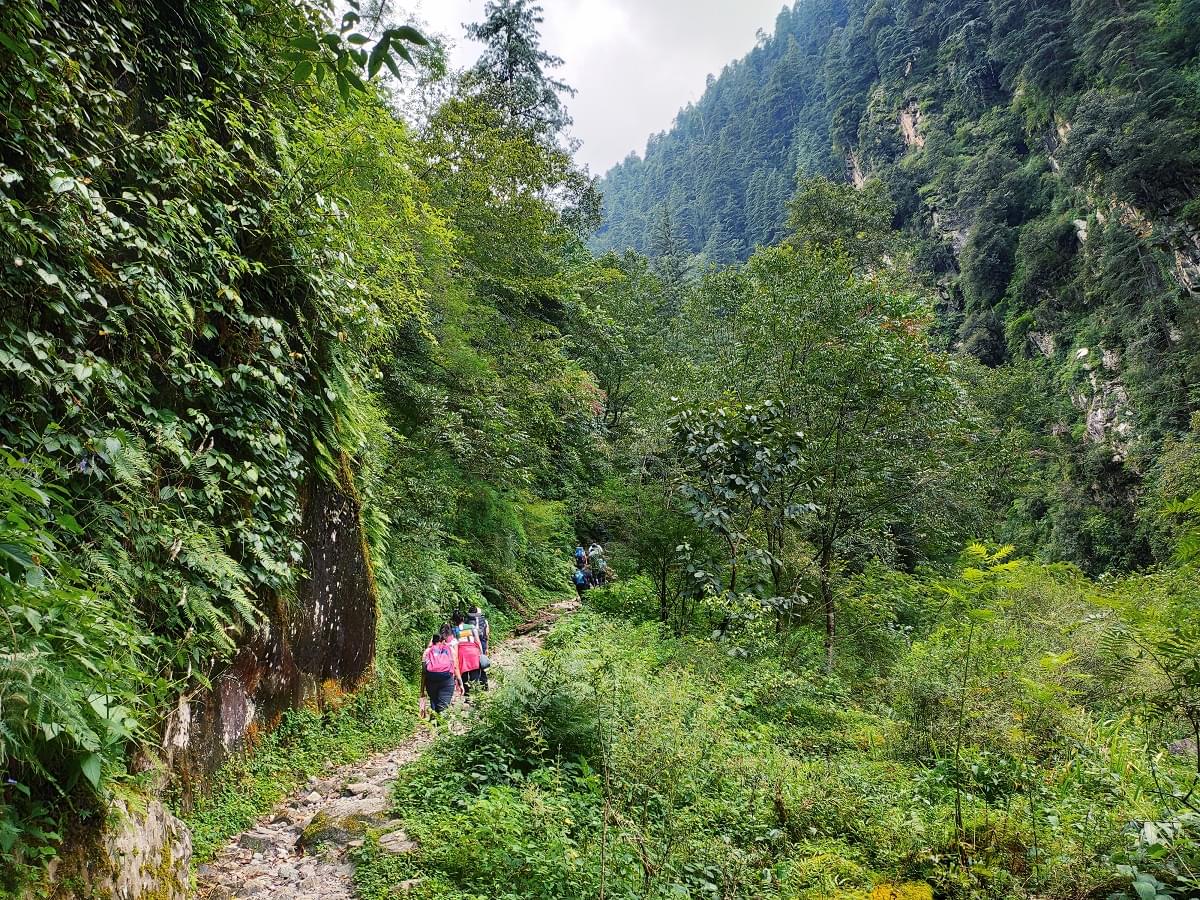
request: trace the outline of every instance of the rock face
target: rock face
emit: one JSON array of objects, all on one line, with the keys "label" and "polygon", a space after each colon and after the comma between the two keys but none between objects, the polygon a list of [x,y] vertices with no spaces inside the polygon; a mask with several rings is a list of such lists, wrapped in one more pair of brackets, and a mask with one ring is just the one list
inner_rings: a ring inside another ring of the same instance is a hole
[{"label": "rock face", "polygon": [[185,825],[170,813],[159,800],[149,800],[141,810],[119,799],[111,805],[106,822],[96,831],[75,843],[53,866],[51,896],[58,900],[187,900],[190,894],[191,837]]},{"label": "rock face", "polygon": [[357,686],[372,670],[376,636],[377,594],[361,524],[360,509],[348,469],[343,467],[339,486],[314,478],[306,491],[302,537],[309,552],[308,577],[301,581],[294,604],[277,599],[265,627],[243,646],[225,672],[216,679],[211,693],[180,701],[164,733],[163,753],[177,774],[185,806],[228,755],[257,735],[274,727],[285,710],[305,706],[320,707]]},{"label": "rock face", "polygon": [[1087,375],[1080,388],[1071,392],[1072,403],[1085,415],[1085,438],[1092,443],[1109,445],[1112,449],[1114,463],[1127,459],[1135,436],[1133,424],[1134,416],[1127,390],[1119,377],[1120,355],[1117,350],[1103,349],[1099,351],[1101,365],[1098,370],[1093,361],[1095,354],[1087,347],[1075,350],[1075,358]]},{"label": "rock face", "polygon": [[856,153],[852,152],[847,155],[847,173],[850,180],[855,187],[859,189],[863,188],[867,179]]},{"label": "rock face", "polygon": [[907,147],[919,149],[925,147],[925,139],[920,132],[922,114],[916,101],[910,99],[901,110],[899,116],[899,124],[901,135]]},{"label": "rock face", "polygon": [[[241,649],[207,694],[181,697],[163,729],[162,754],[186,808],[227,756],[276,726],[285,710],[303,706],[320,707],[358,686],[372,670],[376,636],[377,594],[361,523],[361,509],[344,461],[337,486],[312,477],[303,501],[302,538],[309,551],[306,574],[292,603],[276,597],[266,623]],[[189,895],[191,840],[187,828],[153,797],[141,813],[118,801],[110,810],[107,823],[67,839],[60,865],[50,874],[56,898],[88,900],[185,900]]]}]

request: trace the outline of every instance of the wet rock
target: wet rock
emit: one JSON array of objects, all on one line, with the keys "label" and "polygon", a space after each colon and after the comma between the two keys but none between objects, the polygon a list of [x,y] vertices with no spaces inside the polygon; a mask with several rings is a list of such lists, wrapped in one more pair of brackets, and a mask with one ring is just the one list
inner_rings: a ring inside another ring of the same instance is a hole
[{"label": "wet rock", "polygon": [[257,854],[264,854],[274,849],[278,838],[272,834],[265,834],[258,832],[248,832],[238,837],[238,844],[241,848],[249,850]]}]

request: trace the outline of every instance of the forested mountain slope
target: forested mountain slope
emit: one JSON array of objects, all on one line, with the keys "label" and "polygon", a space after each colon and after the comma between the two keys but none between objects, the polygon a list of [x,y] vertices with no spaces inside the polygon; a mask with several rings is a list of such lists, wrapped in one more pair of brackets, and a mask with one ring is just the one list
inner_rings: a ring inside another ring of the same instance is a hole
[{"label": "forested mountain slope", "polygon": [[605,221],[591,242],[596,250],[635,248],[656,257],[692,254],[692,262],[729,262],[785,235],[788,201],[800,177],[820,175],[861,185],[879,179],[895,204],[893,222],[912,239],[917,269],[939,293],[938,324],[946,342],[993,366],[1013,362],[1027,382],[1026,423],[1047,437],[1046,451],[1057,460],[1040,497],[1026,498],[1043,544],[1096,570],[1147,563],[1153,551],[1133,516],[1160,447],[1186,433],[1196,404],[1196,301],[1200,287],[1200,6],[1193,0],[1174,2],[952,0],[948,2],[805,0],[779,13],[774,33],[711,81],[702,100],[680,112],[670,131],[651,137],[643,157],[631,156],[604,177]]}]

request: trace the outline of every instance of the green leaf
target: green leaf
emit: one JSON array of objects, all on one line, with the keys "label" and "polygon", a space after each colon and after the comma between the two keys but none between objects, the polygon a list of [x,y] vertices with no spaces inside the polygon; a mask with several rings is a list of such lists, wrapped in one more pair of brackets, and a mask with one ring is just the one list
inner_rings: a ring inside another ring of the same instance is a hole
[{"label": "green leaf", "polygon": [[429,46],[429,41],[421,32],[414,28],[407,25],[388,30],[385,34],[411,43],[423,46]]},{"label": "green leaf", "polygon": [[351,88],[350,83],[344,74],[339,71],[334,71],[337,87],[343,103],[348,102]]},{"label": "green leaf", "polygon": [[316,38],[310,35],[301,35],[294,38],[290,41],[290,45],[298,49],[310,52],[315,52],[319,50],[319,44]]},{"label": "green leaf", "polygon": [[312,63],[306,60],[301,60],[296,66],[292,74],[293,80],[297,83],[303,83],[313,74],[314,67]]},{"label": "green leaf", "polygon": [[346,38],[347,42],[353,45],[362,45],[368,43],[369,39],[368,37],[360,33],[355,33],[350,35]]},{"label": "green leaf", "polygon": [[99,753],[90,753],[81,760],[80,765],[80,770],[94,788],[99,788],[102,769],[102,761]]},{"label": "green leaf", "polygon": [[390,35],[386,32],[382,39],[375,45],[370,54],[368,62],[368,78],[374,78],[382,67],[385,56],[389,53]]}]

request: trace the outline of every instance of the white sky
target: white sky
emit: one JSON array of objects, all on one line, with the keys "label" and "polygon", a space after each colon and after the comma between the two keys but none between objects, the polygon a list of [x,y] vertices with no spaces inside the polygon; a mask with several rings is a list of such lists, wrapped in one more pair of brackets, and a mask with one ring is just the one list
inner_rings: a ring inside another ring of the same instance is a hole
[{"label": "white sky", "polygon": [[[648,136],[669,127],[677,111],[703,94],[707,73],[718,74],[725,64],[752,50],[759,27],[770,33],[784,0],[542,0],[545,21],[542,27],[543,47],[566,61],[557,74],[579,91],[568,105],[575,122],[572,133],[583,142],[577,158],[599,175],[633,151],[643,152]],[[466,40],[462,24],[482,19],[484,0],[399,0],[398,8],[408,9],[454,43],[449,58],[455,69],[472,64],[479,50]]]}]

